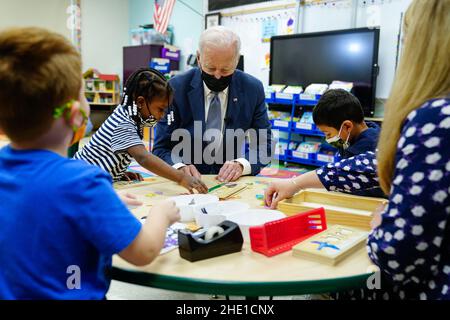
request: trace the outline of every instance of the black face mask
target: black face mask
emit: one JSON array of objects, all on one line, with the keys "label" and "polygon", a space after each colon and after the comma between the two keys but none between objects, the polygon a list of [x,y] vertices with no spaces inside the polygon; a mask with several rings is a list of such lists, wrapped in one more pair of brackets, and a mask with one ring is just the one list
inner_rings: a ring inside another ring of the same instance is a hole
[{"label": "black face mask", "polygon": [[211,75],[201,70],[202,72],[202,79],[210,90],[214,92],[220,92],[226,89],[230,84],[231,83],[233,74],[232,74],[228,76],[222,76],[222,77],[218,79],[213,75]]}]

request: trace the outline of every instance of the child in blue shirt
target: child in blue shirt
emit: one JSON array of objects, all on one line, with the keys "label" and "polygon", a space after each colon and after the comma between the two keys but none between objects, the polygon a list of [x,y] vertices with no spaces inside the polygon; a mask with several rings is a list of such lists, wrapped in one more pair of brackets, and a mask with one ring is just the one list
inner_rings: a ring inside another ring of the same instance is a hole
[{"label": "child in blue shirt", "polygon": [[325,134],[327,142],[338,149],[340,156],[345,159],[363,153],[370,151],[375,151],[380,131],[379,126],[374,123],[364,121],[364,115],[362,107],[358,99],[352,94],[342,89],[333,89],[325,92],[316,105],[313,110],[313,120],[317,127]]},{"label": "child in blue shirt", "polygon": [[111,176],[97,167],[78,160],[66,159],[67,148],[83,137],[89,111],[82,87],[81,58],[75,48],[62,36],[39,28],[15,28],[0,33],[0,131],[9,137],[11,144],[0,150],[0,299],[104,299],[110,283],[105,271],[111,268],[112,255],[116,253],[125,260],[136,265],[147,265],[158,255],[164,243],[166,228],[179,219],[179,213],[173,202],[167,201],[151,209],[148,220],[143,224],[131,214],[112,188]]}]

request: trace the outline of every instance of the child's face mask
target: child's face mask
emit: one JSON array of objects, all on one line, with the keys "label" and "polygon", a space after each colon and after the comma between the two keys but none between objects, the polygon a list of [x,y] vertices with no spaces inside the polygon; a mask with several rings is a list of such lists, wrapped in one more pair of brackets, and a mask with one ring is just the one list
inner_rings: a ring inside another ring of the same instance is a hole
[{"label": "child's face mask", "polygon": [[[157,123],[164,115],[166,111],[167,107],[167,102],[163,100],[158,100],[154,99],[151,103],[150,106],[146,100],[145,102],[145,106],[147,113],[145,115],[140,112],[141,125],[148,127],[154,127]],[[148,117],[146,118],[144,120],[144,117]]]},{"label": "child's face mask", "polygon": [[347,136],[347,139],[344,141],[340,136],[342,129],[343,126],[341,125],[338,135],[334,136],[330,138],[326,139],[326,142],[336,148],[345,150],[348,149],[349,145],[349,141],[351,129]]},{"label": "child's face mask", "polygon": [[158,121],[154,116],[150,114],[150,116],[146,119],[144,120],[141,116],[141,125],[143,125],[145,127],[150,127],[150,128],[155,126],[156,125]]},{"label": "child's face mask", "polygon": [[[84,137],[86,130],[88,119],[87,113],[81,108],[79,110],[83,117],[83,123],[78,127],[74,125],[72,126],[73,134],[72,141],[71,139],[70,146],[71,146],[78,142]],[[71,110],[73,103],[76,101],[72,100],[65,104],[55,109],[53,115],[54,118],[57,119],[65,115],[65,117],[66,121],[70,121],[70,112],[64,112],[68,109]]]},{"label": "child's face mask", "polygon": [[158,120],[153,116],[147,103],[145,103],[146,108],[149,115],[146,119],[143,119],[141,113],[139,116],[141,121],[141,125],[145,127],[149,127],[151,128],[155,126],[157,124]]}]

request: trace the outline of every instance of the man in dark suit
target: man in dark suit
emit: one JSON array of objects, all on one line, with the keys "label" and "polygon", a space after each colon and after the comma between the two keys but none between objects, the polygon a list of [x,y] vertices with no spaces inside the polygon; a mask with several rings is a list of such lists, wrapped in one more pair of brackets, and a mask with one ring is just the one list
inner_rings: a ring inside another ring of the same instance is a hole
[{"label": "man in dark suit", "polygon": [[[240,41],[238,36],[227,28],[219,26],[205,30],[201,36],[197,56],[199,66],[171,79],[170,83],[175,91],[173,103],[169,112],[169,124],[166,118],[157,124],[153,153],[176,168],[197,177],[201,174],[218,174],[219,181],[233,181],[244,175],[257,175],[263,167],[269,163],[272,151],[272,142],[263,86],[259,80],[236,69],[240,55]],[[245,149],[245,136],[249,137],[250,147]]]}]

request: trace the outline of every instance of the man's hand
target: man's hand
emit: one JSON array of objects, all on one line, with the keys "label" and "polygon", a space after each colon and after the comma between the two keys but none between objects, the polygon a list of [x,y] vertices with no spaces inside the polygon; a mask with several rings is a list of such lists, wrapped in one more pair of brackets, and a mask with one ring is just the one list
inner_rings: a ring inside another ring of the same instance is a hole
[{"label": "man's hand", "polygon": [[217,178],[220,182],[227,182],[234,181],[238,179],[242,176],[243,170],[243,165],[236,161],[226,161],[225,163],[220,170],[218,175]]},{"label": "man's hand", "polygon": [[201,175],[194,165],[187,165],[177,169],[183,172],[187,175],[189,175],[195,178],[200,179],[201,179]]}]

